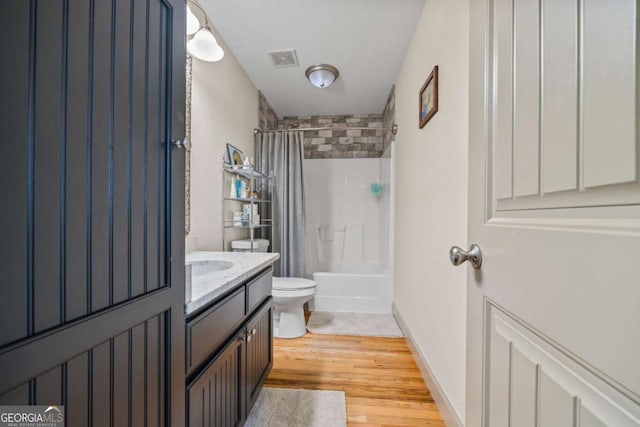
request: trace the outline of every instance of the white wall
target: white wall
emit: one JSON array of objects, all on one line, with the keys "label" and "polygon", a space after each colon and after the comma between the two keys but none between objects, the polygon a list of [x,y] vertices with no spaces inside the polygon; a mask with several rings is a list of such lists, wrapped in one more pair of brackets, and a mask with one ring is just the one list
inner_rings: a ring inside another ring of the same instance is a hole
[{"label": "white wall", "polygon": [[[198,236],[198,250],[221,250],[222,240],[221,218],[222,212],[222,159],[226,151],[226,143],[230,143],[241,150],[247,157],[254,157],[254,146],[253,129],[258,127],[258,97],[257,90],[230,50],[216,31],[212,28],[216,39],[225,51],[225,55],[222,61],[211,63],[193,59],[192,78],[192,108],[191,195],[191,234]],[[245,237],[246,232],[242,230],[227,230],[226,238]],[[225,183],[224,190],[225,196],[229,191],[229,185]],[[241,210],[241,205],[236,205],[237,210]],[[231,219],[231,213],[227,213],[227,218]],[[232,212],[232,203],[228,203]]]},{"label": "white wall", "polygon": [[[396,120],[400,129],[395,139],[395,211],[394,300],[397,308],[417,342],[418,347],[460,420],[464,420],[465,402],[465,363],[466,267],[452,267],[447,253],[452,245],[465,247],[467,243],[467,178],[468,138],[469,0],[427,0],[415,34],[405,57],[396,86]],[[418,92],[434,65],[439,65],[439,111],[422,130],[418,128]]]}]

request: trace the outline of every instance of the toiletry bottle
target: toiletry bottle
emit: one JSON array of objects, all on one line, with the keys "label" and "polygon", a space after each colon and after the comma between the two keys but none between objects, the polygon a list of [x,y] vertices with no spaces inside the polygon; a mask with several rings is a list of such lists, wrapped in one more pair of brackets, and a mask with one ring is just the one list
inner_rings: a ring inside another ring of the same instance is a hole
[{"label": "toiletry bottle", "polygon": [[242,198],[243,187],[243,183],[244,184],[242,180],[238,178],[236,181],[236,198]]},{"label": "toiletry bottle", "polygon": [[237,198],[237,179],[234,175],[231,179],[230,189],[229,196],[231,198]]}]

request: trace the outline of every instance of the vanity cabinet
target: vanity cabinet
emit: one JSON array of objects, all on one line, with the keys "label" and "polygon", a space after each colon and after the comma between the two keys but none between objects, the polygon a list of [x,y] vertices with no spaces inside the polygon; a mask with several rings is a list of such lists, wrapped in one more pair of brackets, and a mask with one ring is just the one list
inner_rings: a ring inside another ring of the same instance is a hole
[{"label": "vanity cabinet", "polygon": [[[187,425],[193,427],[207,426],[218,427],[241,426],[254,404],[265,380],[271,369],[273,361],[272,299],[271,294],[272,269],[269,268],[243,284],[219,302],[215,303],[187,322],[187,351],[188,383],[186,392],[187,406]],[[238,312],[244,313],[238,321]]]}]

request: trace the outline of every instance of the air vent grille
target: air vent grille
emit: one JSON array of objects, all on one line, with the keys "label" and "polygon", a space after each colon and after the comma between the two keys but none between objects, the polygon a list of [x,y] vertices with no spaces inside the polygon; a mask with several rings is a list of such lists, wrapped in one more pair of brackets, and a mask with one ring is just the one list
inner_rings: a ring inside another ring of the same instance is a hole
[{"label": "air vent grille", "polygon": [[299,65],[296,53],[294,49],[288,49],[290,50],[272,51],[268,52],[274,67],[279,68],[290,67],[294,67]]}]

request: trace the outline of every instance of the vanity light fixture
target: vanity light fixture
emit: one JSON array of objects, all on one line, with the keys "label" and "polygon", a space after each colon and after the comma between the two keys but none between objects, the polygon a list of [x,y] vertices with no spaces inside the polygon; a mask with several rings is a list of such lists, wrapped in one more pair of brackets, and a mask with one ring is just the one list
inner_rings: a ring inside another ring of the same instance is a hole
[{"label": "vanity light fixture", "polygon": [[[221,60],[224,56],[224,51],[217,42],[209,27],[208,19],[205,12],[198,4],[191,0],[188,0],[187,11],[187,34],[193,34],[186,46],[189,54],[198,59],[209,62],[215,62]],[[198,10],[204,19],[204,24],[200,26],[200,22],[197,17],[193,12],[191,6]]]},{"label": "vanity light fixture", "polygon": [[339,76],[339,72],[337,68],[331,65],[325,64],[321,64],[308,67],[305,73],[308,80],[315,86],[319,88],[325,88],[331,85]]},{"label": "vanity light fixture", "polygon": [[190,5],[187,5],[187,35],[190,36],[197,32],[200,28],[200,23],[198,19],[194,13],[192,11]]}]

